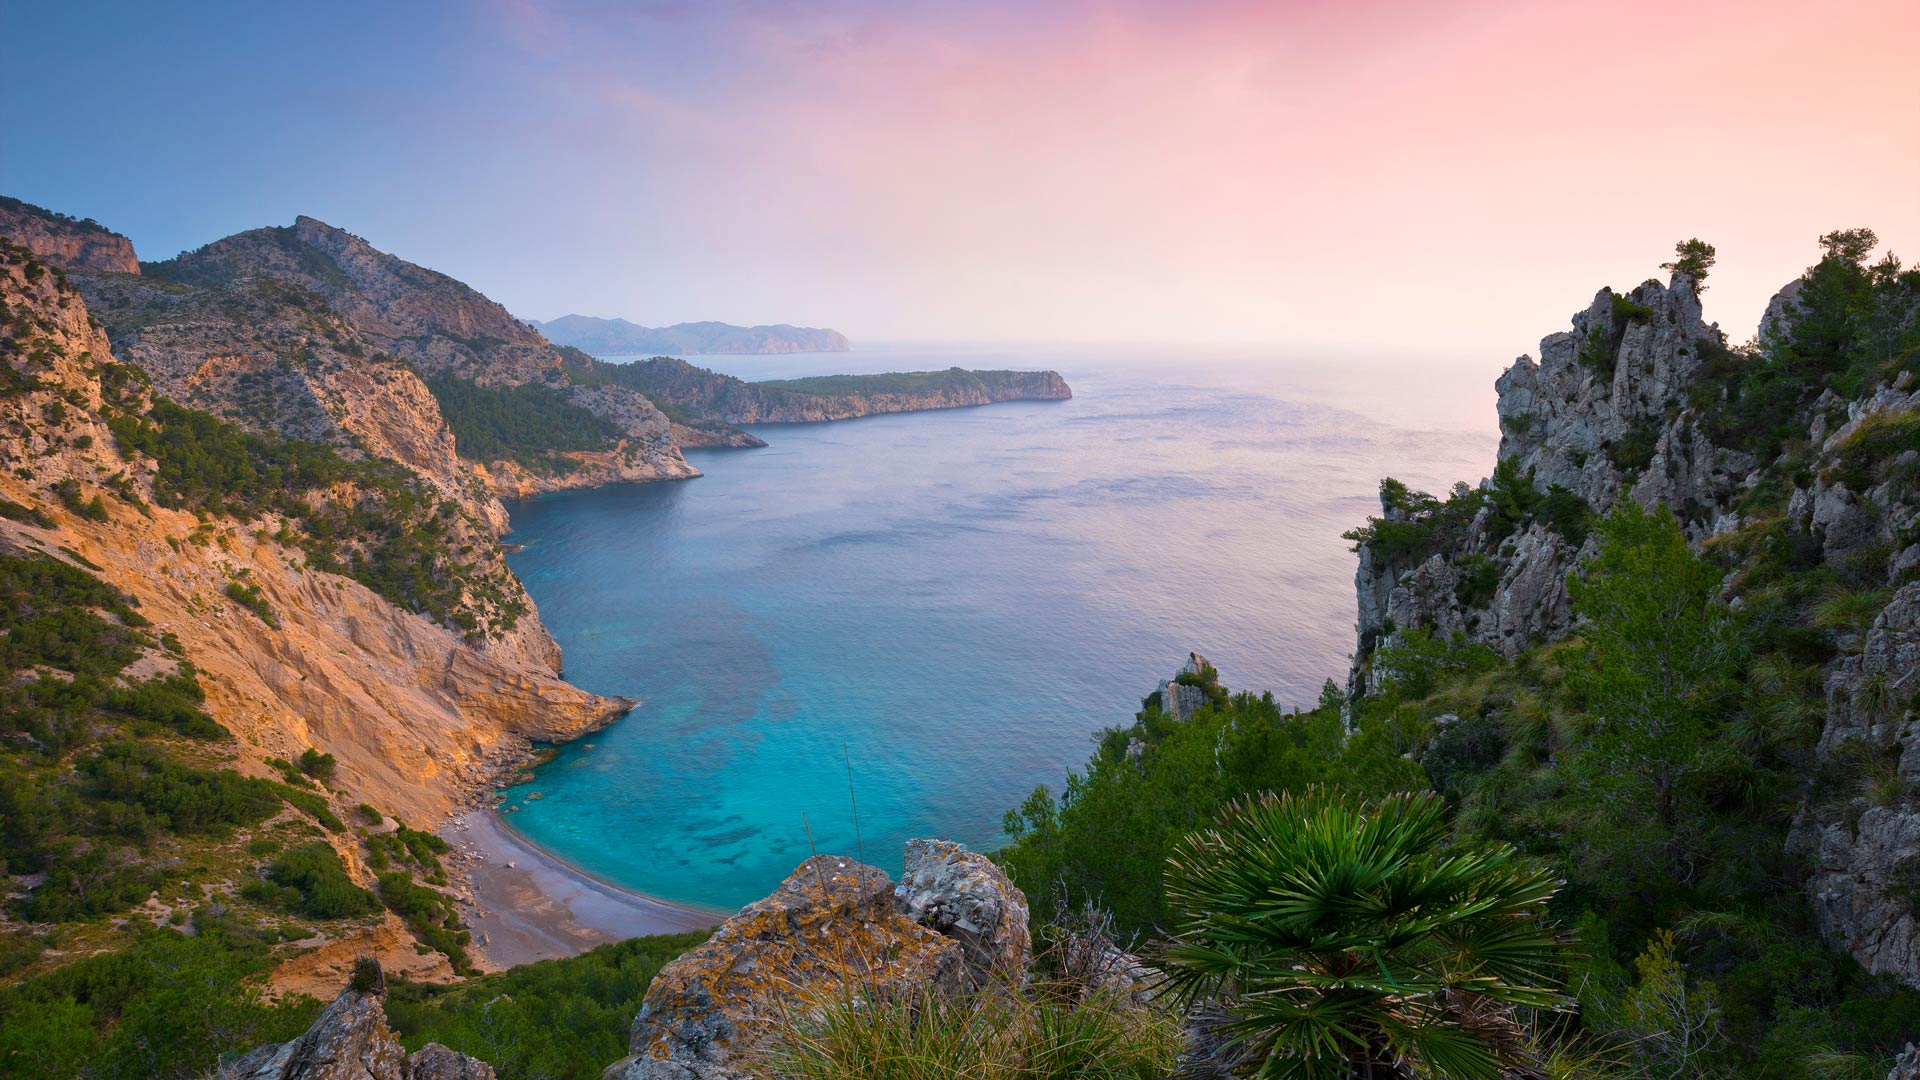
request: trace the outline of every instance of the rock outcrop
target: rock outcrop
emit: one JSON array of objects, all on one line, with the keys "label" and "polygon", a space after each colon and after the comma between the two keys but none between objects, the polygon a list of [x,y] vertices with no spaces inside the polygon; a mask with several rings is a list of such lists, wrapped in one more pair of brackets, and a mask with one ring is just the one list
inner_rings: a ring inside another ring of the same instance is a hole
[{"label": "rock outcrop", "polygon": [[366,964],[355,974],[359,987],[349,986],[328,1005],[305,1033],[285,1043],[257,1048],[218,1072],[214,1080],[494,1080],[496,1074],[489,1064],[434,1043],[408,1054],[384,1017],[385,984],[377,964]]},{"label": "rock outcrop", "polygon": [[901,879],[894,891],[895,908],[909,919],[960,942],[971,981],[980,986],[997,975],[1020,979],[1032,950],[1024,897],[1012,886],[1004,871],[985,855],[969,851],[963,844],[945,840],[915,839],[908,842]]},{"label": "rock outcrop", "polygon": [[133,246],[127,238],[88,219],[77,219],[9,197],[0,196],[0,234],[26,247],[42,261],[64,270],[137,273],[139,269]]},{"label": "rock outcrop", "polygon": [[1155,692],[1161,709],[1174,720],[1184,722],[1210,700],[1205,683],[1217,683],[1217,672],[1206,658],[1196,652],[1190,652],[1188,660],[1172,678],[1161,681]]},{"label": "rock outcrop", "polygon": [[998,971],[1025,971],[1029,947],[1025,898],[992,862],[953,843],[917,840],[910,842],[899,889],[884,871],[843,856],[816,856],[801,863],[773,894],[729,919],[709,941],[676,959],[656,976],[633,1023],[629,1056],[606,1069],[605,1080],[729,1080],[746,1076],[778,1030],[824,1008],[860,1001],[893,1001],[960,994]]},{"label": "rock outcrop", "polygon": [[1900,794],[1920,780],[1920,716],[1906,706],[1920,691],[1920,582],[1903,586],[1873,621],[1857,654],[1842,657],[1828,673],[1826,718],[1817,751],[1824,762],[1846,757],[1872,775],[1878,770],[1888,783],[1862,798],[1855,792],[1816,791],[1796,825],[1791,843],[1810,856],[1814,867],[1808,884],[1816,919],[1836,947],[1847,949],[1868,971],[1892,973],[1910,985],[1920,985],[1920,912],[1913,900],[1914,882],[1920,878],[1920,811]]},{"label": "rock outcrop", "polygon": [[[1603,288],[1565,331],[1542,338],[1539,361],[1523,355],[1496,381],[1502,438],[1497,459],[1543,494],[1558,490],[1603,514],[1624,494],[1645,505],[1664,504],[1674,509],[1696,539],[1726,526],[1729,509],[1759,464],[1750,454],[1713,445],[1704,416],[1713,403],[1698,397],[1699,377],[1710,357],[1726,353],[1725,337],[1716,325],[1705,322],[1692,280],[1677,274],[1666,286],[1650,280],[1623,296]],[[1420,627],[1445,637],[1457,633],[1509,656],[1567,633],[1573,622],[1563,582],[1582,557],[1581,545],[1540,521],[1495,539],[1485,509],[1459,543],[1444,550],[1388,558],[1362,544],[1356,576],[1358,631],[1353,688],[1364,688],[1364,662],[1376,645],[1395,629]],[[1492,572],[1491,588],[1474,590],[1467,578]],[[1392,520],[1401,512],[1383,497],[1383,519]]]}]

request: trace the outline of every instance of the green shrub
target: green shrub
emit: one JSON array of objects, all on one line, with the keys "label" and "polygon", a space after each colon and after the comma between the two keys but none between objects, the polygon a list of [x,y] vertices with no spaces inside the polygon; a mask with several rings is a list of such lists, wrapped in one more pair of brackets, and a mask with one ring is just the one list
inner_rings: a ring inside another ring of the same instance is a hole
[{"label": "green shrub", "polygon": [[289,850],[268,866],[261,884],[278,887],[278,892],[257,889],[250,895],[315,918],[334,919],[355,917],[370,914],[380,909],[380,901],[369,891],[354,885],[334,849],[324,841],[312,841]]},{"label": "green shrub", "polygon": [[336,759],[329,753],[322,753],[310,746],[303,751],[298,762],[298,769],[304,775],[328,782],[334,779],[337,769]]},{"label": "green shrub", "polygon": [[621,438],[620,429],[608,420],[567,401],[559,392],[540,384],[493,388],[451,375],[441,375],[426,380],[452,433],[460,456],[479,462],[511,460],[537,472],[550,473],[564,466],[552,456],[557,452],[607,450]]},{"label": "green shrub", "polygon": [[53,519],[38,509],[5,499],[0,499],[0,517],[23,522],[41,528],[52,528],[56,525]]},{"label": "green shrub", "polygon": [[705,932],[634,939],[598,947],[575,957],[537,962],[449,985],[405,982],[397,977],[390,979],[385,1013],[410,1049],[435,1041],[493,1064],[502,1077],[545,1077],[557,1080],[598,1080],[606,1065],[627,1053],[630,1025],[648,986],[660,967],[706,939]]},{"label": "green shrub", "polygon": [[258,586],[250,582],[235,579],[229,581],[225,587],[225,595],[252,612],[271,628],[279,628],[279,622],[270,604]]}]

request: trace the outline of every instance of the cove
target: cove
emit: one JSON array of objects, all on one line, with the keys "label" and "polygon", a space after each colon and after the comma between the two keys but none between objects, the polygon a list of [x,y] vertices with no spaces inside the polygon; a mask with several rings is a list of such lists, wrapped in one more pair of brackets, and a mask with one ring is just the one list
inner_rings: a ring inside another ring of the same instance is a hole
[{"label": "cove", "polygon": [[1284,704],[1309,704],[1326,678],[1343,676],[1353,636],[1352,557],[1339,534],[1373,512],[1376,480],[1389,470],[1428,487],[1469,473],[1492,449],[1485,431],[1400,427],[1250,379],[1168,381],[1163,375],[1064,369],[1076,398],[756,429],[768,448],[687,452],[702,479],[562,493],[510,505],[518,552],[509,557],[565,653],[567,678],[588,690],[639,697],[643,704],[607,730],[565,747],[505,796],[505,821],[533,841],[607,881],[668,900],[730,909],[766,894],[811,849],[863,854],[889,870],[908,836],[949,836],[985,850],[1001,842],[1000,818],[1040,783],[1054,786],[1084,761],[1098,729],[1128,722],[1144,696],[1194,648],[1208,654],[1233,689],[1271,690]]}]

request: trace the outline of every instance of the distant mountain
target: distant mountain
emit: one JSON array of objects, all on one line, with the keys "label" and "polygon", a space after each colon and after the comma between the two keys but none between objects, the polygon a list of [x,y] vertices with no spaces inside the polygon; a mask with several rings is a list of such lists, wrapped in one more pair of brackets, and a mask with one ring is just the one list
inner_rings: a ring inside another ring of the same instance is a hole
[{"label": "distant mountain", "polygon": [[600,318],[570,314],[545,323],[533,323],[550,341],[600,355],[630,355],[748,354],[849,351],[848,339],[836,330],[779,324],[744,327],[712,321],[675,324],[664,328],[648,328],[620,318]]}]

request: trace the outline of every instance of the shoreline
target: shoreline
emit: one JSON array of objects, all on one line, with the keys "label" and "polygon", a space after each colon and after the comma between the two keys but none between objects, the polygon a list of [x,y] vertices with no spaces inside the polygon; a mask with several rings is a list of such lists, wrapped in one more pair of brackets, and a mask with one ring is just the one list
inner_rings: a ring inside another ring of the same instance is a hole
[{"label": "shoreline", "polygon": [[637,893],[601,879],[541,847],[511,828],[489,805],[456,815],[440,831],[451,847],[464,886],[460,907],[484,970],[498,970],[540,960],[574,956],[595,947],[633,937],[710,929],[732,913],[678,904]]}]

